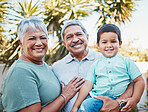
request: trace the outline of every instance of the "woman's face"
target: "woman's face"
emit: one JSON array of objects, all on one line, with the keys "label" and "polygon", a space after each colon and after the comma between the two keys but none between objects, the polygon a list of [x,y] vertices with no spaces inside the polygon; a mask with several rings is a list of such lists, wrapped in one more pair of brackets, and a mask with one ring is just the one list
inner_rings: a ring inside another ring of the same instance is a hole
[{"label": "woman's face", "polygon": [[48,47],[48,39],[45,33],[42,31],[38,29],[39,30],[35,31],[30,28],[29,30],[28,28],[28,30],[23,38],[23,43],[24,44],[20,43],[23,53],[23,57],[24,55],[26,59],[34,63],[35,62],[43,61],[43,58],[47,51]]}]

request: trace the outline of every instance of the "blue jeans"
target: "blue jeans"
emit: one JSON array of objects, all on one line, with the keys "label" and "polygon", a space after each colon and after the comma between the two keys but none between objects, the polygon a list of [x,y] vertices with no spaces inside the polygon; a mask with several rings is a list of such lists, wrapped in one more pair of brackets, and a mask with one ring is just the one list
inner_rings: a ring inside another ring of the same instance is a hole
[{"label": "blue jeans", "polygon": [[[100,112],[98,111],[102,108],[103,104],[103,101],[98,99],[92,98],[89,94],[88,96],[82,103],[78,111],[79,112]],[[111,98],[115,100],[114,98],[110,97]]]}]

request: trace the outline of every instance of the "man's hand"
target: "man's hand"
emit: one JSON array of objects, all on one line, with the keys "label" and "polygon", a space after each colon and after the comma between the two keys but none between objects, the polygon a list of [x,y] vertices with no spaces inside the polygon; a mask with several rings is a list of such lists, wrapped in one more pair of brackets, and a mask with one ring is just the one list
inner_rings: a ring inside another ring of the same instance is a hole
[{"label": "man's hand", "polygon": [[133,98],[127,98],[129,99],[125,99],[124,102],[126,102],[126,104],[121,110],[121,112],[130,112],[135,108],[137,103],[136,102]]},{"label": "man's hand", "polygon": [[98,112],[119,112],[119,105],[117,101],[110,98],[106,96],[98,95],[99,96],[94,96],[94,98],[99,99],[103,101],[103,105],[100,111]]}]

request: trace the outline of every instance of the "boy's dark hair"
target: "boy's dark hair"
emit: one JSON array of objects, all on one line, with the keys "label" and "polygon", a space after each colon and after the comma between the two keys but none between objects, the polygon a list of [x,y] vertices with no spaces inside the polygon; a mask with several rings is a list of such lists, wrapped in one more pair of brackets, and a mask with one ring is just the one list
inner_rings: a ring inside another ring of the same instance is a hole
[{"label": "boy's dark hair", "polygon": [[120,43],[121,41],[121,34],[120,30],[116,25],[112,24],[106,24],[104,25],[98,30],[97,35],[97,43],[99,43],[100,37],[101,34],[107,32],[113,32],[117,34],[118,35],[118,39]]}]

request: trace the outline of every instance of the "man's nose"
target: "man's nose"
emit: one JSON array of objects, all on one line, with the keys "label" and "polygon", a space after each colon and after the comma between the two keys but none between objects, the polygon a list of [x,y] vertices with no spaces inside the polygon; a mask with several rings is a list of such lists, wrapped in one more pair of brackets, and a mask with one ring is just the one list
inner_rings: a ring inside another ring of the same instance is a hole
[{"label": "man's nose", "polygon": [[73,37],[73,42],[75,42],[79,41],[79,39],[75,34]]}]

